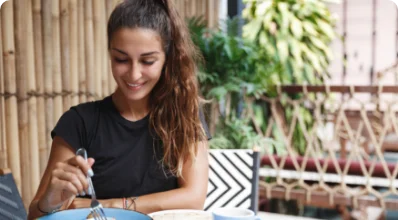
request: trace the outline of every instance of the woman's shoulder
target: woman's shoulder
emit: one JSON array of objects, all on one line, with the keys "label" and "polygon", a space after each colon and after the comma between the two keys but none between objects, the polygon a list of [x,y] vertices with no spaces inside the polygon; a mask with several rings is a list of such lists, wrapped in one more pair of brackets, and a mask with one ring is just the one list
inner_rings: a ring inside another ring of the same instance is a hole
[{"label": "woman's shoulder", "polygon": [[108,103],[110,99],[110,96],[109,96],[99,100],[91,101],[80,103],[76,105],[71,107],[70,110],[75,111],[79,114],[83,116],[83,115],[86,116],[94,115],[103,109],[109,108],[107,103]]},{"label": "woman's shoulder", "polygon": [[100,116],[102,112],[108,108],[106,103],[109,98],[105,97],[104,99],[93,101],[83,102],[79,104],[75,105],[71,107],[65,112],[63,114],[59,121],[67,124],[70,123],[76,123],[91,124],[97,120]]}]

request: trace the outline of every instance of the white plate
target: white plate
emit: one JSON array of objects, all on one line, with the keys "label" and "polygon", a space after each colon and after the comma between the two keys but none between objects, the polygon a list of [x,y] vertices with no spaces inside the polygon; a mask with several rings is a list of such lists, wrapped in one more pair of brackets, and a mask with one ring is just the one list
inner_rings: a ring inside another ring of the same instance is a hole
[{"label": "white plate", "polygon": [[209,212],[199,210],[183,209],[176,209],[174,210],[168,210],[156,212],[148,214],[150,217],[154,218],[154,220],[160,219],[161,220],[178,220],[182,219],[191,220],[212,220],[212,214]]}]

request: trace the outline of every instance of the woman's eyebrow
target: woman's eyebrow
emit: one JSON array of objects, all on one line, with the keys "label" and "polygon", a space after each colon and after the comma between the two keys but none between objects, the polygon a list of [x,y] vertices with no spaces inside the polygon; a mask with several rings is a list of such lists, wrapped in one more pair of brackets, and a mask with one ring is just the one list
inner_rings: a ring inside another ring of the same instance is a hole
[{"label": "woman's eyebrow", "polygon": [[[147,52],[140,55],[143,56],[149,56],[154,54],[161,53],[157,51],[150,51],[152,52]],[[115,48],[111,48],[111,49],[120,53],[128,56],[128,53],[127,53],[122,50]]]},{"label": "woman's eyebrow", "polygon": [[149,52],[141,54],[141,56],[148,56],[159,53],[158,51],[152,51],[150,52]]},{"label": "woman's eyebrow", "polygon": [[129,55],[125,52],[119,49],[115,48],[111,48],[111,49],[123,54],[128,56]]}]

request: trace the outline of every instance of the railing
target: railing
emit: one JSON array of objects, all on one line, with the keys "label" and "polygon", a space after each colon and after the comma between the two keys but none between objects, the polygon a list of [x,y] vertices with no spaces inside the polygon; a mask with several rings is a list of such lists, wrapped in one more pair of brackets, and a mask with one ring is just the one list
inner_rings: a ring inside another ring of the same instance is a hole
[{"label": "railing", "polygon": [[[271,98],[262,95],[261,99],[268,104],[270,112],[265,130],[253,119],[253,123],[258,132],[264,136],[273,138],[277,144],[266,146],[259,175],[265,177],[260,184],[260,194],[265,198],[274,198],[299,200],[306,204],[321,206],[333,206],[338,205],[355,207],[377,206],[383,209],[398,209],[397,187],[398,162],[396,163],[398,147],[398,86],[307,86],[282,86],[278,88],[278,96]],[[298,130],[300,130],[305,147],[301,152],[297,148]],[[253,114],[249,110],[248,115],[254,119]],[[285,152],[278,155],[272,152]],[[275,148],[284,148],[276,151]]]}]

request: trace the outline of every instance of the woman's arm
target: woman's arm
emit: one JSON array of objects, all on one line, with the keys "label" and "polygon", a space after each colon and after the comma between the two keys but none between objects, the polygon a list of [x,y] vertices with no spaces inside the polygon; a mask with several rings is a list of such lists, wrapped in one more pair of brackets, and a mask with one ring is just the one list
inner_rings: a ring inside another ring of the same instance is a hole
[{"label": "woman's arm", "polygon": [[[182,173],[184,178],[178,178],[179,187],[178,189],[141,196],[135,201],[136,205],[136,211],[144,213],[149,213],[163,210],[174,209],[203,209],[207,193],[208,177],[208,147],[207,142],[201,142],[198,149],[197,157],[195,161],[191,159],[186,161],[183,167]],[[100,200],[100,201],[104,207],[113,208],[123,208],[123,198],[114,198],[116,199]],[[91,199],[84,199],[76,198],[70,208],[87,208],[90,204]],[[133,204],[130,209],[134,209]]]},{"label": "woman's arm", "polygon": [[199,143],[198,152],[196,160],[190,159],[184,163],[182,173],[183,178],[178,178],[179,187],[178,189],[157,193],[147,195],[139,197],[136,201],[136,207],[138,212],[149,213],[157,211],[172,209],[203,209],[207,194],[208,178],[208,171],[209,167],[208,160],[208,146],[207,141]]},{"label": "woman's arm", "polygon": [[[91,157],[88,164],[82,157],[76,157],[72,147],[70,147],[61,137],[55,137],[53,141],[49,160],[36,194],[29,207],[28,219],[34,219],[44,215],[45,213],[41,212],[38,207],[43,211],[47,212],[56,209],[60,204],[53,206],[55,201],[65,201],[61,209],[68,207],[68,200],[72,201],[75,195],[88,187],[87,183],[85,181],[85,175],[95,161]],[[63,177],[61,176],[67,173],[64,171],[68,171],[69,177]],[[58,185],[56,186],[49,190],[49,185]],[[63,180],[67,179],[71,178],[69,182]],[[54,200],[54,201],[49,201],[48,197]],[[76,166],[79,166],[82,169],[77,169]],[[75,165],[75,167],[70,166],[69,164]],[[84,178],[81,178],[82,174]],[[74,170],[67,170],[72,169]],[[45,195],[50,194],[52,195]]]}]

